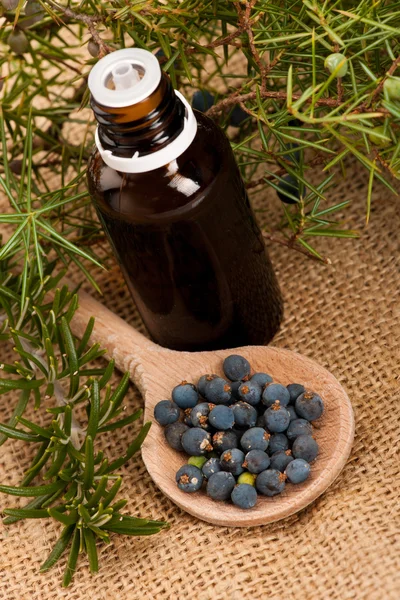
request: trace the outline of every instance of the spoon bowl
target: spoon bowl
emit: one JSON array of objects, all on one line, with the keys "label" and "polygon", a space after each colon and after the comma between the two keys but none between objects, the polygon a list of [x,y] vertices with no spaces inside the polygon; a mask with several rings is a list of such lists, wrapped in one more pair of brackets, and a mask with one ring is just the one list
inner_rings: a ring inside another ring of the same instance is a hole
[{"label": "spoon bowl", "polygon": [[[142,456],[150,476],[163,493],[181,508],[199,519],[221,526],[251,526],[269,523],[282,519],[306,507],[325,491],[337,477],[348,459],[354,438],[354,419],[351,404],[344,389],[330,372],[310,359],[295,352],[269,346],[250,346],[225,350],[198,352],[180,352],[166,349],[153,343],[86,293],[80,292],[78,309],[71,324],[74,334],[82,336],[90,316],[97,318],[90,342],[99,342],[107,351],[108,356],[116,361],[116,365],[120,370],[129,372],[131,378],[143,395],[145,405],[144,420],[154,422],[142,446]],[[324,400],[325,410],[322,416],[314,425],[314,436],[320,448],[319,456],[312,465],[310,477],[303,483],[298,485],[288,484],[283,493],[272,498],[259,495],[256,506],[247,512],[229,503],[212,501],[203,490],[190,495],[178,489],[175,480],[176,471],[187,462],[187,456],[170,448],[165,440],[163,428],[154,419],[154,407],[160,400],[170,399],[173,387],[183,380],[196,384],[201,375],[208,373],[216,373],[223,376],[222,365],[224,359],[231,354],[242,354],[250,363],[254,372],[268,372],[276,382],[285,385],[295,382],[301,384],[319,394]]]}]

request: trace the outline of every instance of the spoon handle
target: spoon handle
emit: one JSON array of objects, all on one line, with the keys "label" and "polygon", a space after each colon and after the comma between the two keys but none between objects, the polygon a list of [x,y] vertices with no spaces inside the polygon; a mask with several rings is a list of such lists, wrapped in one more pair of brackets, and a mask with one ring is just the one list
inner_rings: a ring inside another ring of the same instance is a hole
[{"label": "spoon handle", "polygon": [[142,384],[143,364],[147,356],[157,350],[163,350],[147,338],[84,291],[78,291],[79,305],[71,322],[71,328],[74,334],[79,337],[83,335],[90,317],[94,316],[95,322],[90,341],[94,343],[98,343],[107,350],[107,355],[110,359],[114,359],[117,368],[122,371],[128,371],[132,380],[141,388]]}]

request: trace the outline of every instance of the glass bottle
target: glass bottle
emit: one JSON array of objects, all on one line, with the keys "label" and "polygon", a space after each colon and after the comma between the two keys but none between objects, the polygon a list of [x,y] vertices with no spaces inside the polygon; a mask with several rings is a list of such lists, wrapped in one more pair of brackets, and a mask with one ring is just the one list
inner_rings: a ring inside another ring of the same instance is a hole
[{"label": "glass bottle", "polygon": [[88,76],[92,107],[97,120],[96,145],[89,162],[88,173],[89,190],[95,207],[121,268],[128,287],[150,335],[160,345],[179,350],[200,350],[268,343],[278,330],[282,316],[282,301],[277,281],[228,140],[220,128],[204,114],[193,110],[180,93],[174,90],[167,75],[162,73],[157,59],[149,52],[139,49],[123,49],[115,52],[100,60]]}]

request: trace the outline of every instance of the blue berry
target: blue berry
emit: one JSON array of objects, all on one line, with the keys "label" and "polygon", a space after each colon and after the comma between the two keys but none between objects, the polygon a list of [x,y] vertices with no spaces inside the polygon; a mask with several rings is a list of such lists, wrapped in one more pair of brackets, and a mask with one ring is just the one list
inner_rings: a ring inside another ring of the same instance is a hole
[{"label": "blue berry", "polygon": [[236,482],[235,483],[235,479],[231,473],[225,471],[221,471],[211,475],[207,483],[207,495],[211,497],[214,500],[220,501],[229,499]]},{"label": "blue berry", "polygon": [[270,456],[278,451],[283,450],[287,450],[289,447],[289,441],[286,435],[282,433],[275,433],[270,437],[269,443],[268,452]]},{"label": "blue berry", "polygon": [[226,377],[232,381],[243,380],[248,378],[250,374],[251,370],[250,363],[243,357],[239,355],[230,355],[224,360],[223,365],[223,369]]},{"label": "blue berry", "polygon": [[214,97],[209,91],[205,90],[199,90],[194,93],[192,100],[192,107],[197,110],[201,112],[205,112],[214,105]]},{"label": "blue berry", "polygon": [[286,408],[288,411],[290,415],[290,421],[292,422],[294,420],[298,419],[298,416],[293,406],[291,405],[287,405]]},{"label": "blue berry", "polygon": [[302,150],[299,150],[299,145],[296,143],[288,143],[284,145],[287,151],[283,156],[284,159],[293,163],[293,162],[298,163],[300,162]]},{"label": "blue berry", "polygon": [[265,429],[258,427],[254,427],[247,430],[242,436],[240,442],[241,446],[244,451],[248,452],[251,450],[260,450],[265,451],[267,448],[269,443],[270,435]]},{"label": "blue berry", "polygon": [[310,422],[304,419],[296,418],[290,422],[289,426],[286,433],[288,439],[292,441],[301,435],[312,435],[313,428]]},{"label": "blue berry", "polygon": [[256,483],[256,488],[261,494],[272,497],[280,493],[284,490],[285,486],[285,482],[286,476],[279,471],[273,469],[269,469],[260,473],[257,478]]},{"label": "blue berry", "polygon": [[180,384],[175,387],[172,391],[172,399],[179,407],[183,409],[190,408],[194,407],[198,401],[199,396],[197,391],[194,385],[183,380]]},{"label": "blue berry", "polygon": [[[236,435],[238,445],[243,434],[243,429],[232,428],[232,432]],[[233,409],[233,406],[230,407]]]},{"label": "blue berry", "polygon": [[193,427],[193,424],[191,420],[191,411],[194,409],[189,408],[182,411],[184,412],[183,421],[188,427]]},{"label": "blue berry", "polygon": [[245,428],[254,427],[256,423],[257,419],[257,411],[254,407],[247,403],[240,401],[231,406],[234,413],[235,421],[236,426],[240,428]]},{"label": "blue berry", "polygon": [[231,499],[233,503],[240,508],[244,509],[248,509],[252,508],[256,505],[257,499],[257,493],[256,489],[251,484],[241,483],[235,486],[231,494]]},{"label": "blue berry", "polygon": [[210,429],[209,428],[209,414],[214,406],[213,404],[202,402],[193,407],[190,411],[190,419],[193,427],[200,427],[206,430]]},{"label": "blue berry", "polygon": [[178,451],[183,451],[182,440],[182,436],[185,432],[189,430],[189,427],[185,424],[181,422],[176,422],[165,426],[164,433],[166,440],[170,447]]},{"label": "blue berry", "polygon": [[260,403],[262,392],[261,386],[258,383],[250,381],[243,382],[240,386],[238,390],[238,394],[241,400],[253,406],[255,406]]},{"label": "blue berry", "polygon": [[208,382],[218,377],[217,375],[213,374],[206,374],[202,376],[201,376],[198,382],[197,387],[199,394],[203,397],[205,397],[205,388]]},{"label": "blue berry", "polygon": [[210,434],[198,427],[193,428],[189,429],[183,433],[181,442],[184,450],[190,455],[196,456],[200,456],[205,454],[213,449],[211,443]]},{"label": "blue berry", "polygon": [[272,383],[273,379],[269,374],[258,372],[253,375],[250,380],[252,382],[258,383],[262,388],[268,383]]},{"label": "blue berry", "polygon": [[188,493],[192,493],[197,491],[201,488],[203,481],[203,475],[199,468],[195,466],[187,464],[181,467],[176,474],[176,481],[179,489],[183,491]]},{"label": "blue berry", "polygon": [[[287,204],[296,204],[300,198],[300,194],[299,183],[298,179],[293,176],[288,174],[281,179],[278,184],[277,195],[281,201]],[[297,198],[297,200],[294,199]]]},{"label": "blue berry", "polygon": [[271,406],[266,410],[264,414],[265,424],[269,431],[274,432],[281,432],[285,431],[288,427],[290,422],[290,415],[286,408],[280,405],[279,399]]},{"label": "blue berry", "polygon": [[156,420],[160,425],[164,426],[173,423],[179,420],[180,414],[180,410],[177,404],[171,401],[167,400],[162,401],[158,402],[154,409],[154,416]]},{"label": "blue berry", "polygon": [[250,450],[245,456],[245,460],[242,466],[247,469],[251,473],[257,474],[267,469],[270,465],[270,459],[268,455],[264,452],[256,449],[257,450]]},{"label": "blue berry", "polygon": [[292,383],[287,386],[287,390],[289,391],[290,397],[290,403],[294,403],[296,399],[297,399],[299,395],[305,392],[305,389],[303,385],[296,383]]},{"label": "blue berry", "polygon": [[221,431],[214,434],[212,439],[213,447],[215,451],[221,453],[229,449],[238,447],[238,438],[235,432],[231,431]]},{"label": "blue berry", "polygon": [[272,469],[282,472],[284,472],[288,464],[294,460],[290,449],[285,451],[282,450],[275,453],[271,456],[271,460],[270,465]]},{"label": "blue berry", "polygon": [[208,459],[206,463],[203,464],[202,471],[203,475],[208,479],[214,474],[221,471],[220,463],[219,458],[217,458],[213,457],[213,458]]},{"label": "blue berry", "polygon": [[155,56],[159,59],[167,58],[166,57],[164,50],[161,47],[155,54]]},{"label": "blue berry", "polygon": [[[160,48],[155,54],[161,65],[162,64],[166,63],[169,59],[162,48]],[[177,68],[181,68],[181,62],[179,58],[176,58],[174,62],[174,67]]]},{"label": "blue berry", "polygon": [[233,109],[230,115],[229,120],[229,124],[235,127],[239,127],[245,120],[249,118],[249,114],[244,111],[239,104],[236,104]]},{"label": "blue berry", "polygon": [[223,471],[227,471],[231,473],[236,476],[240,475],[244,470],[242,466],[245,457],[244,453],[240,450],[236,448],[231,448],[222,453],[220,460],[220,466]]},{"label": "blue berry", "polygon": [[287,467],[285,472],[288,479],[291,483],[296,484],[301,483],[307,479],[310,473],[310,465],[304,460],[300,458],[296,458],[296,459],[289,463]]},{"label": "blue berry", "polygon": [[302,127],[303,126],[303,122],[300,120],[296,118],[295,118],[288,121],[288,126],[296,128],[298,127]]},{"label": "blue berry", "polygon": [[214,407],[210,412],[209,417],[209,421],[210,425],[216,429],[221,430],[227,430],[232,428],[235,422],[233,410],[228,406],[220,405]]},{"label": "blue berry", "polygon": [[320,396],[315,393],[310,391],[306,391],[297,398],[295,402],[295,409],[299,417],[303,418],[309,421],[317,420],[322,414],[324,410],[324,405],[322,400]]},{"label": "blue berry", "polygon": [[239,392],[239,388],[242,384],[243,382],[239,380],[240,381],[235,381],[231,382],[231,391],[232,397],[235,401],[240,400]]},{"label": "blue berry", "polygon": [[265,423],[264,414],[265,410],[262,412],[263,413],[258,415],[255,426],[258,427],[265,428]]},{"label": "blue berry", "polygon": [[231,401],[231,385],[227,381],[220,377],[216,377],[210,381],[208,381],[205,387],[205,396],[208,401],[217,404],[229,404]]},{"label": "blue berry", "polygon": [[269,407],[273,405],[275,401],[279,400],[281,406],[288,406],[290,399],[290,394],[285,386],[275,383],[268,383],[265,388],[262,395],[262,400],[263,404]]},{"label": "blue berry", "polygon": [[310,435],[300,435],[294,440],[292,448],[293,456],[296,458],[300,458],[310,463],[317,457],[319,450],[318,445],[314,438]]}]

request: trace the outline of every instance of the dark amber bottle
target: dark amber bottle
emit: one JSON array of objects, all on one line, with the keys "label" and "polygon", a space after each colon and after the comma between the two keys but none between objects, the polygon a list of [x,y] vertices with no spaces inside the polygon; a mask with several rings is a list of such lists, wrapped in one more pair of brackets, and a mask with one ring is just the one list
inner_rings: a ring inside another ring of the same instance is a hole
[{"label": "dark amber bottle", "polygon": [[99,125],[96,135],[96,147],[89,162],[88,179],[90,194],[121,268],[132,296],[152,338],[161,345],[178,350],[201,350],[268,343],[278,330],[282,316],[282,301],[278,285],[229,143],[221,129],[208,117],[191,109],[183,97],[172,88],[169,78],[162,74],[156,58],[144,50],[131,49],[116,52],[99,61],[90,74],[89,85],[92,95],[92,107]]}]

